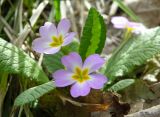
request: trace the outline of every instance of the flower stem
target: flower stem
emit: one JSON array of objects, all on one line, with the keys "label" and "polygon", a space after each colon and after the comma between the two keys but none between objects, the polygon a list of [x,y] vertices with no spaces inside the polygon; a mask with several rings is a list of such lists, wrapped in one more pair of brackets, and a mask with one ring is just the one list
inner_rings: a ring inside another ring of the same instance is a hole
[{"label": "flower stem", "polygon": [[125,41],[129,39],[132,35],[132,29],[131,28],[127,28],[124,34],[124,38],[123,38]]}]

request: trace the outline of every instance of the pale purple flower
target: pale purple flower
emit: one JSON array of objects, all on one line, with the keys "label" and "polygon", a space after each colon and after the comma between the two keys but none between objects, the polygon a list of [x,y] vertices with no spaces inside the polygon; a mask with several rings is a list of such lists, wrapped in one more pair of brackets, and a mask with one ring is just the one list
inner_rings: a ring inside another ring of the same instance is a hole
[{"label": "pale purple flower", "polygon": [[76,33],[74,32],[72,32],[68,33],[70,27],[70,23],[68,19],[62,19],[59,23],[56,29],[56,25],[50,22],[46,22],[43,27],[42,25],[39,30],[40,36],[40,37],[34,40],[32,44],[32,47],[36,52],[48,54],[52,54],[56,53],[60,50],[62,46],[65,46],[72,42],[73,39]]},{"label": "pale purple flower", "polygon": [[63,57],[62,57],[61,61],[62,63],[66,68],[65,70],[62,69],[57,71],[52,75],[55,81],[55,85],[58,87],[65,87],[72,84],[70,92],[73,98],[74,97],[84,96],[88,95],[91,89],[91,88],[96,89],[101,89],[106,81],[107,83],[107,79],[104,75],[98,74],[96,74],[95,71],[99,69],[105,62],[104,59],[103,59],[97,54],[90,55],[83,63],[81,58],[80,55],[75,52],[73,52],[68,55]]},{"label": "pale purple flower", "polygon": [[122,16],[114,16],[116,17],[112,17],[111,21],[114,27],[114,28],[121,29],[127,29],[132,31],[132,32],[137,34],[145,30],[146,29],[144,25],[142,23],[132,22],[130,21],[126,18]]}]

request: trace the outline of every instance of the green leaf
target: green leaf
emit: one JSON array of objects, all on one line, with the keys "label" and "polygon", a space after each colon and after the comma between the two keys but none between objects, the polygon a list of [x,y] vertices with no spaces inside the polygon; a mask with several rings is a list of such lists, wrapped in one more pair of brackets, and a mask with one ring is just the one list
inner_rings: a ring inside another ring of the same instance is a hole
[{"label": "green leaf", "polygon": [[57,70],[60,69],[64,68],[62,64],[61,63],[61,59],[64,54],[61,52],[51,55],[44,55],[43,62],[44,67],[46,67],[46,68],[50,74],[51,73],[52,73]]},{"label": "green leaf", "polygon": [[17,74],[21,75],[25,77],[27,77],[31,80],[34,80],[40,83],[43,83],[48,81],[48,78],[43,71],[39,65],[23,51],[19,49],[15,46],[0,38],[0,64],[1,72],[6,72],[12,74]]},{"label": "green leaf", "polygon": [[53,90],[54,88],[55,90],[55,86],[53,81],[49,81],[51,82],[48,82],[44,84],[37,86],[31,88],[23,92],[15,99],[14,106],[21,106],[25,104],[29,103],[37,99],[47,93]]},{"label": "green leaf", "polygon": [[123,90],[123,92],[124,90],[126,95],[127,93],[127,97],[128,99],[133,101],[141,99],[150,100],[155,100],[157,97],[155,93],[153,93],[153,92],[145,82],[146,81],[144,81],[140,79],[136,79],[134,84]]},{"label": "green leaf", "polygon": [[124,41],[117,50],[113,53],[112,57],[108,60],[106,67],[105,74],[110,80],[111,81],[115,80],[118,77],[120,77],[128,75],[132,73],[141,66],[148,62],[146,61],[159,53],[160,53],[160,28],[158,27],[156,28],[150,29],[145,31],[145,32],[140,35],[135,36],[131,37],[128,41]]},{"label": "green leaf", "polygon": [[84,59],[91,54],[98,53],[99,55],[102,51],[104,47],[106,38],[106,26],[104,22],[103,18],[96,9],[92,8],[91,8],[88,15],[85,25],[83,29],[82,36],[80,41],[80,45],[79,52],[82,58]]},{"label": "green leaf", "polygon": [[55,71],[59,69],[63,69],[64,67],[61,62],[61,59],[64,55],[69,53],[70,52],[76,51],[77,52],[78,51],[79,43],[75,41],[73,42],[69,45],[64,47],[65,48],[61,49],[63,50],[55,54],[51,55],[44,55],[43,62],[44,67],[46,67],[46,69],[47,69],[49,73],[53,73]]},{"label": "green leaf", "polygon": [[135,13],[127,6],[124,4],[122,0],[112,0],[117,3],[120,8],[127,14],[135,21],[139,21],[139,19]]},{"label": "green leaf", "polygon": [[129,86],[135,82],[135,80],[133,79],[124,79],[126,80],[122,80],[113,85],[109,88],[109,90],[114,91],[116,92],[121,90]]},{"label": "green leaf", "polygon": [[60,4],[60,0],[53,0],[54,10],[53,8],[54,12],[54,18],[56,22],[59,22],[61,18]]}]

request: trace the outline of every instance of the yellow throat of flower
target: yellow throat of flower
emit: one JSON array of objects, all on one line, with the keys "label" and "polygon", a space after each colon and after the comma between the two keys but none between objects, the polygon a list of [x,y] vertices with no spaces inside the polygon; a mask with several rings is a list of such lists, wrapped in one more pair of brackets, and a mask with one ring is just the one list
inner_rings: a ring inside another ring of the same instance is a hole
[{"label": "yellow throat of flower", "polygon": [[126,29],[127,27],[127,32],[131,32],[136,29],[133,29],[135,28],[130,27],[127,26]]},{"label": "yellow throat of flower", "polygon": [[73,79],[81,83],[91,78],[88,76],[88,69],[81,70],[81,69],[77,67],[75,70],[75,73],[72,77]]},{"label": "yellow throat of flower", "polygon": [[56,36],[52,36],[52,40],[53,40],[49,45],[52,47],[57,47],[61,45],[62,45],[63,41],[63,36],[61,35],[57,36],[56,38]]}]

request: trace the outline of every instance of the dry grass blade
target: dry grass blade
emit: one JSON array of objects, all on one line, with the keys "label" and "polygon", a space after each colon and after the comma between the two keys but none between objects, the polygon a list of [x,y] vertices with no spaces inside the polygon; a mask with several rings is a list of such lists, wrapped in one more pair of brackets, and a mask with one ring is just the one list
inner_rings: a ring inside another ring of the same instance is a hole
[{"label": "dry grass blade", "polygon": [[6,27],[11,34],[16,35],[16,33],[14,31],[6,21],[2,16],[0,16],[0,20],[2,24]]},{"label": "dry grass blade", "polygon": [[4,27],[4,31],[10,40],[11,42],[15,39],[13,37],[6,27]]},{"label": "dry grass blade", "polygon": [[15,14],[14,25],[14,30],[17,32],[21,32],[22,30],[22,19],[23,5],[23,0],[19,0],[18,3],[17,7],[16,8]]},{"label": "dry grass blade", "polygon": [[30,24],[30,25],[29,25],[29,24],[26,24],[24,28],[20,34],[19,35],[19,36],[15,42],[15,43],[17,46],[21,46],[27,36],[31,30],[31,27],[30,26],[31,25],[31,26],[35,26],[34,25],[42,12],[48,3],[50,1],[47,0],[45,0],[41,3],[40,3],[38,7],[37,6],[37,10],[36,8],[33,14],[30,19],[29,18]]}]

